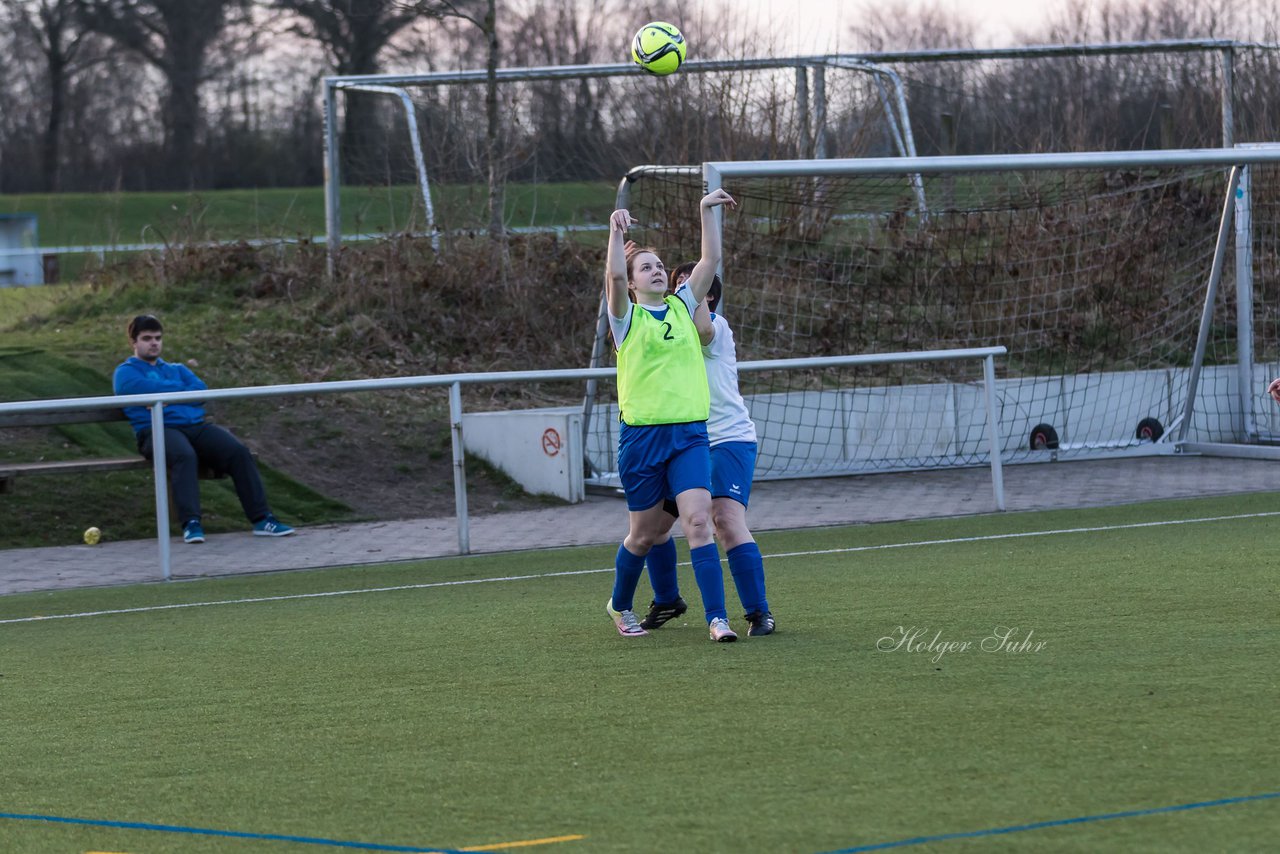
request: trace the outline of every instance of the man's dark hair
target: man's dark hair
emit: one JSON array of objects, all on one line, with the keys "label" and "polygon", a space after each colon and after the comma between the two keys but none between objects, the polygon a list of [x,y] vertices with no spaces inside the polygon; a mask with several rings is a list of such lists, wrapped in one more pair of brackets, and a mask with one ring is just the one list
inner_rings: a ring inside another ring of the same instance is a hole
[{"label": "man's dark hair", "polygon": [[[722,281],[719,275],[715,274],[705,299],[710,310],[714,312],[720,300],[722,292]],[[697,262],[686,262],[673,269],[669,276],[669,290],[673,293],[675,289],[674,283],[682,275],[690,275],[695,267]]]},{"label": "man's dark hair", "polygon": [[141,333],[151,331],[162,332],[163,328],[159,319],[152,315],[137,315],[129,323],[127,329],[130,340],[135,341]]},{"label": "man's dark hair", "polygon": [[722,281],[719,275],[715,274],[711,285],[705,298],[709,310],[713,312],[716,310],[722,294]]},{"label": "man's dark hair", "polygon": [[691,274],[696,265],[696,262],[684,262],[669,272],[669,282],[672,292],[674,292],[674,283],[683,275],[687,276]]}]

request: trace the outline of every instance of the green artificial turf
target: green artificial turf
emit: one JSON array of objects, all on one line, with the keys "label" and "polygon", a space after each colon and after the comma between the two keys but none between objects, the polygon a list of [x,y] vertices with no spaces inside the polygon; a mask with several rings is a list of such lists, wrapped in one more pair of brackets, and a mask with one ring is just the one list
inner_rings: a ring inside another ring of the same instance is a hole
[{"label": "green artificial turf", "polygon": [[[0,600],[0,619],[392,587],[381,591],[0,624],[0,696],[6,725],[0,813],[146,823],[372,844],[455,849],[581,836],[532,848],[541,851],[825,851],[1274,793],[1280,632],[1275,620],[1274,517],[1259,516],[1171,525],[1150,523],[1274,512],[1278,495],[1256,495],[1081,511],[1015,514],[760,535],[778,633],[720,645],[708,641],[689,568],[680,571],[691,613],[641,640],[619,638],[602,612],[611,581],[612,548],[525,552],[388,566],[12,596]],[[1261,851],[1274,843],[1280,800],[1268,799],[903,845],[938,851]],[[25,851],[229,852],[338,850],[335,846],[0,818],[0,848]],[[730,617],[744,629],[729,580]],[[920,629],[910,650],[895,640]],[[1007,632],[1015,651],[990,639]]]}]

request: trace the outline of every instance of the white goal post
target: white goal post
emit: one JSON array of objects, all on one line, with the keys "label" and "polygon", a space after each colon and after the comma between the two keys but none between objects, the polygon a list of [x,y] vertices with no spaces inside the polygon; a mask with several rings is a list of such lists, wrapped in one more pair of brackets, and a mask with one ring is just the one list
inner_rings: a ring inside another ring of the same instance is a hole
[{"label": "white goal post", "polygon": [[[696,198],[720,186],[740,201],[737,212],[722,213],[724,312],[734,329],[741,360],[1005,346],[996,385],[1001,455],[1006,463],[1194,452],[1280,457],[1280,449],[1262,445],[1280,436],[1280,414],[1264,394],[1267,379],[1280,375],[1280,306],[1277,279],[1280,236],[1280,148],[1241,148],[909,158],[717,162],[690,167],[639,166],[620,184],[618,203],[639,220],[638,242],[656,246],[670,267],[697,256]],[[763,436],[759,479],[980,465],[963,400],[981,382],[969,365],[951,363],[741,376],[743,391]],[[608,390],[592,389],[587,404],[588,473],[607,478]],[[600,323],[593,367],[611,350]],[[814,434],[815,426],[841,436],[838,442]]]}]

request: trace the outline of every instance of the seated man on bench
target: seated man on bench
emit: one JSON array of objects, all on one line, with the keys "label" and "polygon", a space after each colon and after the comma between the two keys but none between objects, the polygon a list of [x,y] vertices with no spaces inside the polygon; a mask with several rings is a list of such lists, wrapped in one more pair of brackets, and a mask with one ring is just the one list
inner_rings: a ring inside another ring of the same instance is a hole
[{"label": "seated man on bench", "polygon": [[[205,539],[202,527],[198,475],[200,464],[231,476],[241,505],[257,536],[281,537],[292,534],[294,529],[276,519],[269,508],[259,473],[251,452],[227,430],[206,421],[202,403],[165,405],[164,410],[166,463],[174,500],[183,528],[184,543],[202,543]],[[114,393],[120,395],[206,390],[207,386],[186,365],[169,363],[160,358],[162,347],[162,325],[155,316],[141,315],[131,319],[127,329],[134,355],[119,365],[114,372]],[[136,434],[139,451],[149,460],[153,458],[151,412],[147,406],[123,408]]]}]

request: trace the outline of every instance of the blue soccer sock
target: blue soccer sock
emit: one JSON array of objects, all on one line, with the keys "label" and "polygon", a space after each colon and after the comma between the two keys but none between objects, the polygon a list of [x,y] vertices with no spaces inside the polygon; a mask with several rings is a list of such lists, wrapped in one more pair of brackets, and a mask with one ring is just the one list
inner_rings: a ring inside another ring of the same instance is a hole
[{"label": "blue soccer sock", "polygon": [[757,544],[752,541],[735,547],[727,552],[729,566],[739,597],[746,612],[770,612],[765,593],[763,559]]},{"label": "blue soccer sock", "polygon": [[728,619],[725,604],[724,581],[719,552],[716,544],[712,542],[704,546],[692,549],[690,553],[696,581],[702,596],[707,623],[716,617]]},{"label": "blue soccer sock", "polygon": [[680,598],[677,569],[677,549],[673,538],[669,538],[665,543],[653,546],[645,559],[654,596],[654,601],[661,604],[672,604]]},{"label": "blue soccer sock", "polygon": [[612,593],[612,605],[615,611],[632,610],[634,605],[634,595],[645,566],[645,558],[631,553],[624,545],[620,545],[615,560],[615,580]]}]

